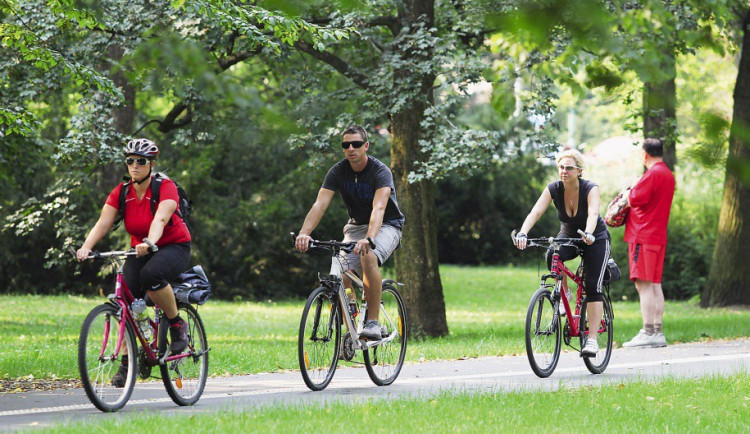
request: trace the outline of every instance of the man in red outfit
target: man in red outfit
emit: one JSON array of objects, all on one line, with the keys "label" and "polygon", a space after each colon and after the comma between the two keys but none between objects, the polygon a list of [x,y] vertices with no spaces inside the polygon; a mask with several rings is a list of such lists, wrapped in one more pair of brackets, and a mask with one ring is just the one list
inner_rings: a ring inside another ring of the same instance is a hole
[{"label": "man in red outfit", "polygon": [[631,208],[626,223],[624,239],[629,245],[629,258],[630,278],[634,283],[639,294],[643,323],[643,327],[634,338],[623,344],[623,347],[663,347],[667,345],[665,336],[662,330],[662,321],[664,310],[664,299],[661,282],[667,239],[667,228],[675,187],[675,180],[673,174],[663,161],[663,145],[660,140],[650,138],[643,141],[643,160],[647,170],[631,189],[628,196],[628,202]]}]

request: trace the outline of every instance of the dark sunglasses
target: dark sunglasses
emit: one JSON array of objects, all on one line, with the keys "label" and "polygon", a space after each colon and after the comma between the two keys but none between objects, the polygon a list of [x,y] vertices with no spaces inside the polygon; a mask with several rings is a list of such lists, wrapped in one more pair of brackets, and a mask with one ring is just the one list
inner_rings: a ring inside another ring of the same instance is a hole
[{"label": "dark sunglasses", "polygon": [[558,166],[560,170],[564,170],[568,172],[578,169],[580,169],[579,167],[571,165],[560,165]]},{"label": "dark sunglasses", "polygon": [[146,158],[134,158],[130,157],[125,159],[125,161],[128,166],[133,166],[137,161],[138,166],[145,166],[149,164],[150,160]]},{"label": "dark sunglasses", "polygon": [[349,149],[350,145],[357,149],[363,146],[366,142],[364,141],[353,141],[345,142],[347,141],[342,141],[342,148],[346,150],[347,149]]}]

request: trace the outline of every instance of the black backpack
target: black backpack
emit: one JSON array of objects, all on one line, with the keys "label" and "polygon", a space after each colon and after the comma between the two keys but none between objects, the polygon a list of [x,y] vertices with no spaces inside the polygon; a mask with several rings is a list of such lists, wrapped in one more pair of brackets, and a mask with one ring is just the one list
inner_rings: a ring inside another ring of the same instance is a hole
[{"label": "black backpack", "polygon": [[[188,197],[183,187],[172,179],[175,184],[178,194],[179,199],[177,208],[175,212],[185,223],[190,233],[192,234],[192,229],[190,221],[190,217],[192,209],[192,202]],[[170,179],[166,174],[160,173],[156,173],[153,177],[150,184],[151,196],[150,206],[152,214],[155,214],[157,208],[160,200],[160,188],[164,179]],[[132,180],[123,183],[119,196],[119,202],[118,217],[115,223],[117,225],[124,220],[124,215],[126,204],[126,197]],[[170,218],[169,225],[173,224]]]}]

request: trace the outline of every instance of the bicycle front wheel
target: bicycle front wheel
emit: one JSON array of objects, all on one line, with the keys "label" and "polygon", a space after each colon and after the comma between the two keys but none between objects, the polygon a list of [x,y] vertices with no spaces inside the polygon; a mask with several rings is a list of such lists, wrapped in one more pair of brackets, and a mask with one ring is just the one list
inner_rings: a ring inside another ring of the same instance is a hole
[{"label": "bicycle front wheel", "polygon": [[560,318],[557,313],[557,308],[552,299],[550,289],[541,288],[533,294],[527,313],[525,331],[526,351],[531,368],[538,377],[545,378],[552,374],[559,360],[561,347],[561,333]]},{"label": "bicycle front wheel", "polygon": [[[104,412],[114,412],[125,406],[133,391],[138,372],[137,365],[137,349],[134,333],[130,325],[126,322],[122,339],[122,345],[116,358],[117,345],[120,338],[120,328],[119,307],[111,304],[104,304],[94,308],[84,320],[79,338],[78,353],[78,364],[83,386],[86,394],[95,407]],[[113,378],[121,366],[121,356],[128,354],[127,376],[123,387],[116,387],[113,383]]]},{"label": "bicycle front wheel", "polygon": [[332,379],[338,362],[341,325],[339,318],[340,312],[337,294],[328,288],[320,287],[312,292],[307,301],[301,319],[298,340],[298,358],[302,376],[307,387],[314,391],[319,391],[325,389]]},{"label": "bicycle front wheel", "polygon": [[[605,295],[603,303],[602,319],[598,329],[597,342],[599,346],[599,350],[595,357],[583,356],[584,363],[589,371],[594,374],[600,374],[604,372],[607,367],[611,357],[613,345],[613,311],[609,297]],[[581,347],[585,346],[585,340],[587,339],[589,327],[587,315],[587,301],[584,299],[581,310],[581,320],[582,328],[585,332],[581,334]]]},{"label": "bicycle front wheel", "polygon": [[382,290],[381,303],[379,311],[378,321],[381,327],[381,334],[384,340],[393,339],[386,342],[381,343],[363,352],[365,367],[370,378],[378,386],[390,385],[398,376],[403,365],[406,350],[408,331],[405,303],[399,293],[392,285],[385,285]]},{"label": "bicycle front wheel", "polygon": [[[163,382],[170,398],[177,404],[181,406],[189,406],[195,404],[200,398],[205,387],[208,373],[208,345],[204,325],[195,308],[191,305],[178,302],[178,314],[188,323],[188,345],[185,351],[189,356],[167,362],[160,367]],[[160,328],[169,326],[164,317],[160,323]]]}]

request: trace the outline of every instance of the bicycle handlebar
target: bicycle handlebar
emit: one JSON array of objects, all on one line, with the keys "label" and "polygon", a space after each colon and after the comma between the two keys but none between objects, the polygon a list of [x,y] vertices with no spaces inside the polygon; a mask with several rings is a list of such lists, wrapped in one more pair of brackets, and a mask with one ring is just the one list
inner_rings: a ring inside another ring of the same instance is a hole
[{"label": "bicycle handlebar", "polygon": [[[579,247],[579,244],[584,241],[580,238],[558,237],[542,237],[538,238],[527,238],[528,246],[533,247],[539,247],[546,248],[553,245],[564,246],[570,246]],[[514,243],[515,243],[517,231],[515,230],[511,233],[511,237]],[[583,237],[585,236],[585,232],[578,230],[577,232]]]},{"label": "bicycle handlebar", "polygon": [[[86,259],[96,259],[116,257],[125,257],[136,256],[136,251],[132,248],[125,251],[96,252],[90,252]],[[68,250],[71,255],[75,258],[77,258],[77,254],[75,250],[72,246],[69,246]]]},{"label": "bicycle handlebar", "polygon": [[[312,239],[309,245],[310,248],[320,248],[337,251],[339,250],[348,253],[352,252],[354,248],[357,243],[356,241],[346,242],[340,242],[335,240],[325,241],[316,240]],[[293,242],[296,241],[296,235],[294,232],[290,232]],[[370,245],[374,250],[375,246],[373,241],[369,240]]]}]

